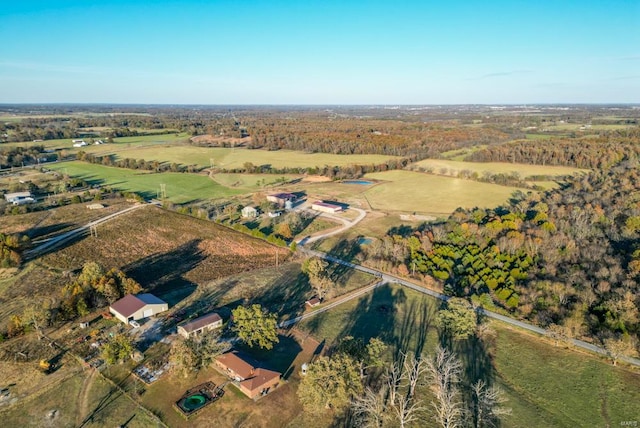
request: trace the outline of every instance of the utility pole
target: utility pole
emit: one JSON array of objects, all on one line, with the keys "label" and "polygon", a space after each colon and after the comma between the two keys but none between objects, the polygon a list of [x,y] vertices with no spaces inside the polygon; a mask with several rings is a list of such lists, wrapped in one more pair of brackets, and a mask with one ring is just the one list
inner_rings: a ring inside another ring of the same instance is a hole
[{"label": "utility pole", "polygon": [[166,199],[166,184],[162,183],[161,185],[160,183],[160,196],[162,199]]}]

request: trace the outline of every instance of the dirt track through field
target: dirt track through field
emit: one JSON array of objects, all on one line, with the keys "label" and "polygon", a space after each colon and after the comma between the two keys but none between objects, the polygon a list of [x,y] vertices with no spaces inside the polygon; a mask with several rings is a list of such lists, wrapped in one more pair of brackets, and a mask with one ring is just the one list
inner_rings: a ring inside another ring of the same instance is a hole
[{"label": "dirt track through field", "polygon": [[95,369],[92,369],[87,377],[86,376],[83,382],[82,387],[78,395],[78,410],[76,416],[76,426],[80,426],[88,414],[88,400],[91,389],[95,375],[96,371]]}]

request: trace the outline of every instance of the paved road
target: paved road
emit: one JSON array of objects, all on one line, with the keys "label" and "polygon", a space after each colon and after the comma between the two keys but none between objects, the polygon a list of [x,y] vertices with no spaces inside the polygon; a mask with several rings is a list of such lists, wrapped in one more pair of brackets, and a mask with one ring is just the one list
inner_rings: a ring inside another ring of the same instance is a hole
[{"label": "paved road", "polygon": [[[449,296],[421,286],[395,276],[380,271],[342,260],[325,253],[308,249],[300,245],[296,249],[305,254],[322,258],[329,261],[353,268],[354,269],[374,275],[382,279],[376,286],[391,282],[397,283],[421,293],[431,296],[444,301],[448,300]],[[506,323],[538,334],[544,335],[548,334],[546,330],[537,326],[521,321],[484,309],[480,308],[479,311],[489,318],[495,319]],[[608,354],[605,349],[583,341],[571,338],[570,343],[575,346],[605,356]],[[640,359],[623,356],[618,359],[634,366],[640,367]],[[367,287],[366,292],[376,287]],[[307,315],[312,317],[317,311]],[[290,325],[298,321],[291,320]],[[329,306],[321,309],[329,310]]]},{"label": "paved road", "polygon": [[25,258],[29,259],[36,257],[61,245],[65,242],[84,233],[92,227],[142,207],[148,206],[150,204],[137,204],[133,206],[90,222],[82,226],[49,239],[45,241],[40,245],[24,252]]}]

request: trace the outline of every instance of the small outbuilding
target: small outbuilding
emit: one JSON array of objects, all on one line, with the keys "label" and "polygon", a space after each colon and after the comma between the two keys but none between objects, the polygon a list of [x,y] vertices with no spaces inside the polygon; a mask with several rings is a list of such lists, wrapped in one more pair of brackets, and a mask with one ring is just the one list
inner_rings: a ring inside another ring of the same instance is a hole
[{"label": "small outbuilding", "polygon": [[199,334],[222,327],[223,321],[219,314],[215,313],[210,313],[208,314],[187,322],[177,327],[177,333],[186,338],[199,335]]},{"label": "small outbuilding", "polygon": [[335,204],[325,202],[321,201],[317,201],[312,204],[311,208],[316,211],[334,214],[338,212],[343,211],[343,206]]},{"label": "small outbuilding", "polygon": [[305,302],[307,306],[312,307],[317,307],[319,304],[320,306],[321,300],[317,297],[313,297],[315,298],[310,299]]},{"label": "small outbuilding", "polygon": [[7,202],[11,203],[14,205],[19,205],[36,202],[35,200],[30,192],[22,192],[6,193],[4,196]]},{"label": "small outbuilding", "polygon": [[288,201],[291,205],[295,203],[298,199],[296,195],[291,193],[278,193],[276,194],[271,194],[266,197],[267,201],[277,204],[280,207],[285,207]]},{"label": "small outbuilding", "polygon": [[242,217],[245,218],[256,218],[258,213],[256,209],[253,207],[249,206],[245,206],[242,210]]},{"label": "small outbuilding", "polygon": [[130,294],[115,302],[110,306],[109,311],[117,318],[126,324],[130,322],[153,316],[168,310],[168,304],[150,293],[134,295]]}]

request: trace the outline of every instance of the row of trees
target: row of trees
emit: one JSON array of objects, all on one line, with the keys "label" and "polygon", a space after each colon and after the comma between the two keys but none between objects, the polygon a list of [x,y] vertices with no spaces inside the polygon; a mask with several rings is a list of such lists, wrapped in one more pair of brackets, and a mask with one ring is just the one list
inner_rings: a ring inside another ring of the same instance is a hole
[{"label": "row of trees", "polygon": [[578,139],[570,139],[558,137],[546,140],[539,140],[534,143],[526,140],[515,141],[486,147],[467,156],[466,160],[478,162],[509,162],[542,165],[557,165],[572,166],[580,168],[594,168],[601,169],[610,167],[622,161],[640,156],[640,132],[636,127],[628,130],[606,132],[595,138],[591,136]]},{"label": "row of trees", "polygon": [[147,170],[157,172],[187,172],[191,173],[198,172],[201,168],[196,165],[190,165],[186,166],[175,163],[153,161],[147,161],[143,159],[135,159],[129,158],[117,159],[115,155],[107,155],[99,156],[89,153],[80,150],[76,155],[77,159],[85,162],[107,166],[131,169]]},{"label": "row of trees", "polygon": [[35,145],[27,147],[18,146],[10,147],[0,147],[0,169],[36,164],[40,162],[48,162],[55,161],[58,157],[58,155],[54,153],[47,153],[43,145]]}]

